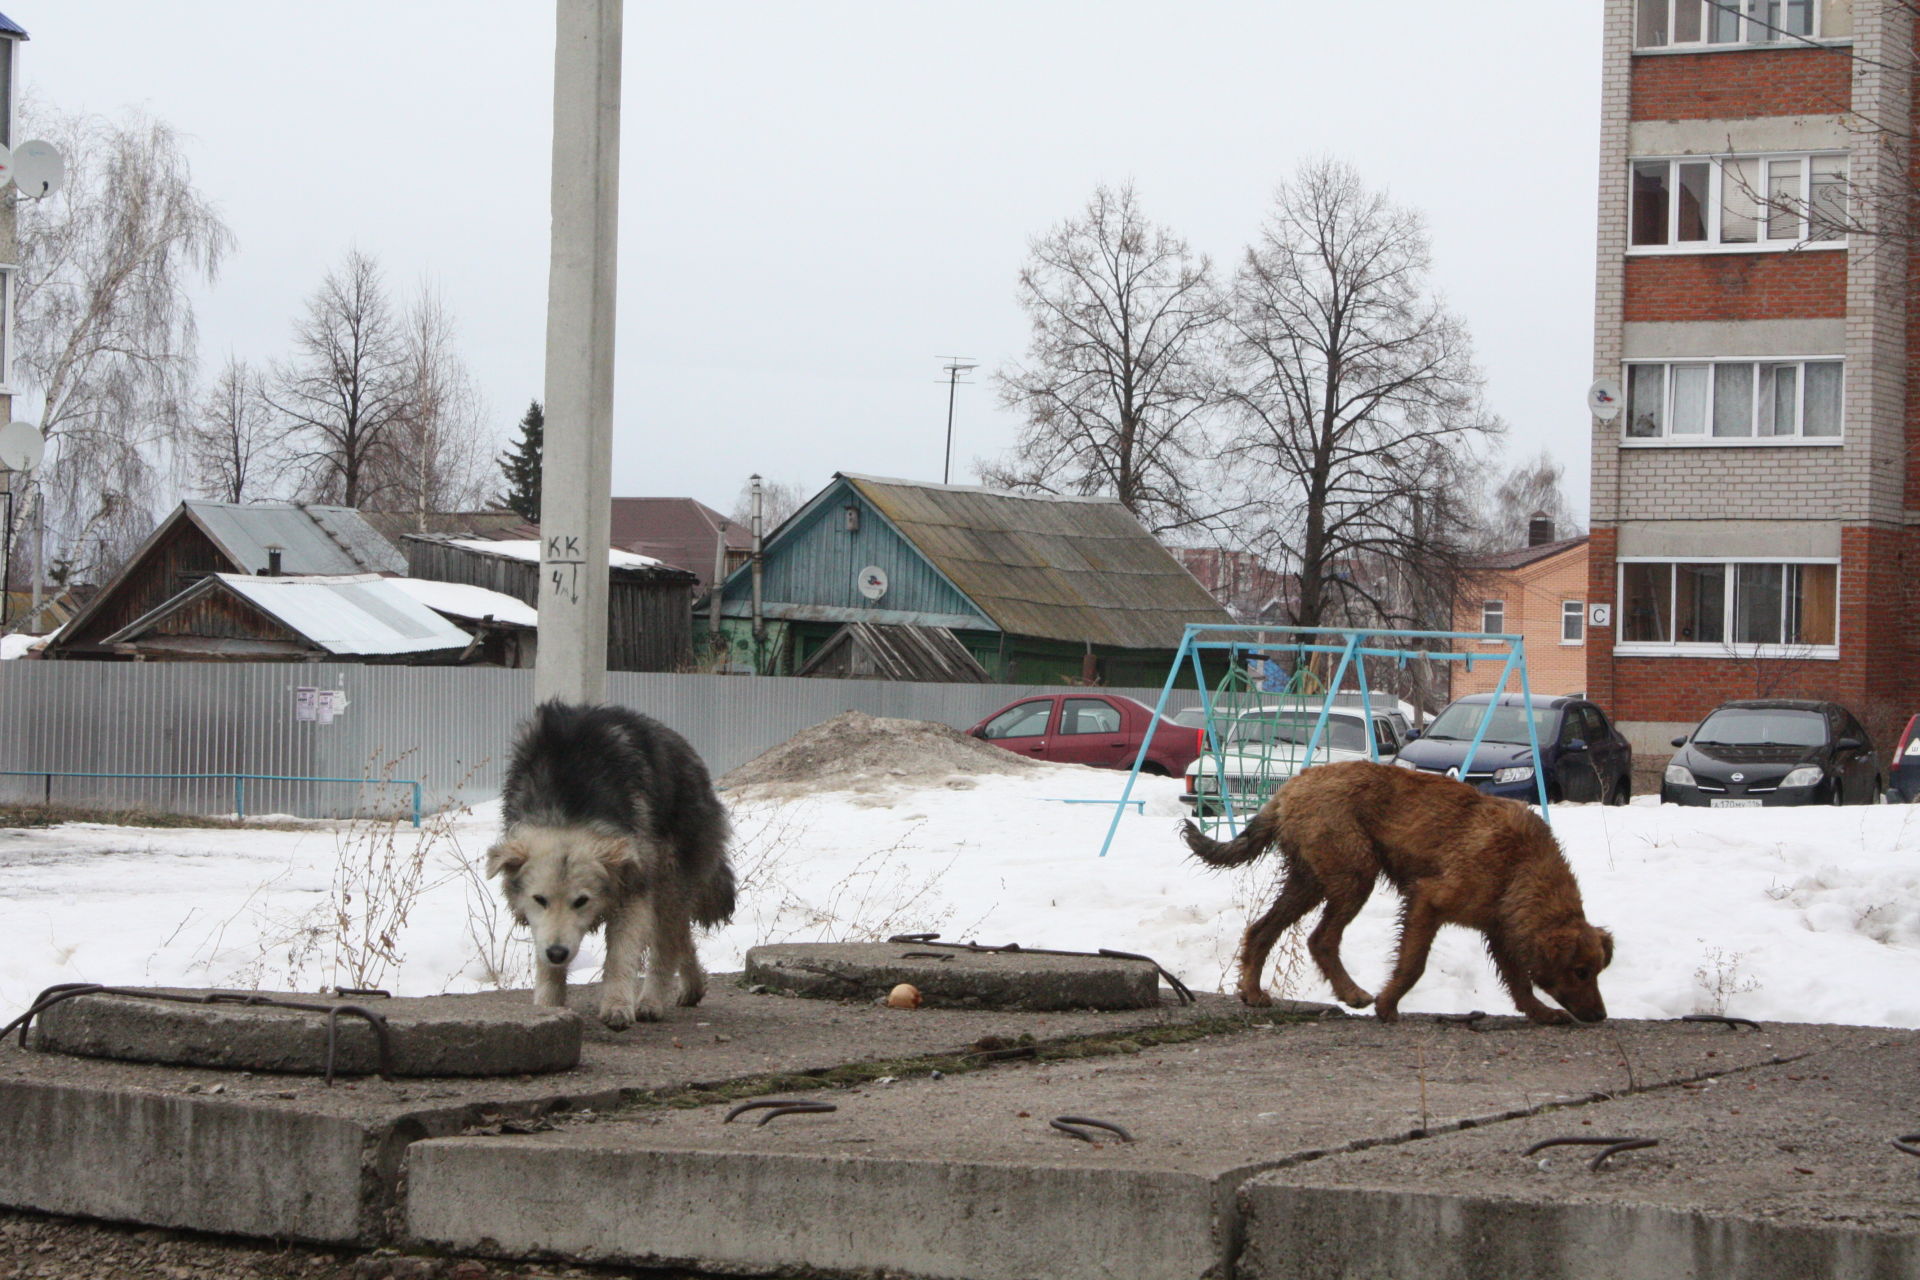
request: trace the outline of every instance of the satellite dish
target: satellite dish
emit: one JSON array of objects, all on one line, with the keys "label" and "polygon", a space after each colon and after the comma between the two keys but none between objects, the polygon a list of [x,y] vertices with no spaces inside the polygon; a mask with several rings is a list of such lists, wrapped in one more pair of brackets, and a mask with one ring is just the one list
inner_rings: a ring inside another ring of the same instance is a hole
[{"label": "satellite dish", "polygon": [[37,425],[22,421],[14,421],[0,428],[0,470],[26,472],[38,466],[44,454],[44,441]]},{"label": "satellite dish", "polygon": [[13,178],[12,149],[0,143],[0,188]]},{"label": "satellite dish", "polygon": [[1610,377],[1601,377],[1590,386],[1587,396],[1588,407],[1593,416],[1603,421],[1611,421],[1620,414],[1623,403],[1622,389],[1618,380]]},{"label": "satellite dish", "polygon": [[38,198],[55,194],[64,186],[64,157],[54,145],[41,139],[22,143],[12,152],[12,177],[22,194],[30,198]]}]

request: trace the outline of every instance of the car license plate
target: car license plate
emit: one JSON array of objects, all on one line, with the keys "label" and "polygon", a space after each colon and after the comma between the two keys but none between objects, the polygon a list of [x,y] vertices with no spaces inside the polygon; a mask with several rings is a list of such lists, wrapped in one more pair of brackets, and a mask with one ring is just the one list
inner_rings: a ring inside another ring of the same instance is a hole
[{"label": "car license plate", "polygon": [[1711,798],[1708,805],[1713,808],[1739,808],[1762,807],[1762,801],[1757,798]]}]

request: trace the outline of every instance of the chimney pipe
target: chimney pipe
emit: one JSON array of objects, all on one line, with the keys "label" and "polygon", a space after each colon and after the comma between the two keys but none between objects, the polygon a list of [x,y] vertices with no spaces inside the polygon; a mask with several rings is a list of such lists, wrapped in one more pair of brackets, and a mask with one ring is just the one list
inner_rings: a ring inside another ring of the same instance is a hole
[{"label": "chimney pipe", "polygon": [[718,523],[714,560],[714,567],[710,585],[709,620],[709,643],[714,652],[720,652],[723,641],[721,621],[722,615],[722,588],[726,573],[726,558],[728,521],[723,518]]},{"label": "chimney pipe", "polygon": [[752,632],[756,642],[755,669],[759,672],[761,664],[758,646],[764,635],[764,622],[762,610],[762,598],[764,563],[763,549],[764,517],[762,478],[757,472],[751,476],[752,506],[751,511],[752,557],[751,585],[752,607]]},{"label": "chimney pipe", "polygon": [[267,567],[262,571],[262,576],[282,576],[282,548],[270,545],[266,548],[268,559]]},{"label": "chimney pipe", "polygon": [[1553,519],[1544,511],[1537,511],[1532,514],[1529,524],[1529,547],[1538,546],[1555,541],[1555,528]]}]

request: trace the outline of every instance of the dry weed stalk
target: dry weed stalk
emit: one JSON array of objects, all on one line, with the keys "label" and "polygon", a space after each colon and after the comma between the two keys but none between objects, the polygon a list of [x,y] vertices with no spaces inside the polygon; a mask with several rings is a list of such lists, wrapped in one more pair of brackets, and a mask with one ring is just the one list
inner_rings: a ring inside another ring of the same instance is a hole
[{"label": "dry weed stalk", "polygon": [[815,859],[791,856],[806,832],[806,805],[752,805],[733,808],[736,836],[732,854],[742,899],[753,918],[755,942],[810,941],[848,942],[881,940],[898,932],[944,931],[954,915],[953,905],[940,903],[940,886],[958,855],[931,871],[913,862],[915,825],[889,846],[869,852],[823,891],[814,892],[805,871]]}]

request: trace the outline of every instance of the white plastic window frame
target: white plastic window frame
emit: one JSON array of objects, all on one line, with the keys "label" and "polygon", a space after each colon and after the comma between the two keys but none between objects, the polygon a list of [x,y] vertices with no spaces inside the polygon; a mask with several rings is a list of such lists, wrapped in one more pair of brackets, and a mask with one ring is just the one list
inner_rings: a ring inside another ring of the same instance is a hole
[{"label": "white plastic window frame", "polygon": [[1576,646],[1584,643],[1585,616],[1585,600],[1562,600],[1561,605],[1561,623],[1560,644],[1567,646]]},{"label": "white plastic window frame", "polygon": [[[1834,447],[1845,443],[1846,373],[1844,357],[1836,355],[1798,355],[1771,357],[1757,356],[1629,360],[1623,363],[1621,377],[1626,406],[1620,417],[1620,446],[1629,448]],[[1719,383],[1717,368],[1722,365],[1791,365],[1796,368],[1793,434],[1758,435],[1761,410],[1760,380],[1756,372],[1750,412],[1750,434],[1739,436],[1713,436],[1714,398]],[[1840,364],[1839,432],[1831,435],[1805,435],[1807,382],[1807,364]],[[1677,367],[1706,367],[1708,371],[1702,433],[1674,434],[1674,378],[1672,370]],[[1663,368],[1661,436],[1629,436],[1633,405],[1632,369],[1654,366]]]},{"label": "white plastic window frame", "polygon": [[[1788,19],[1791,8],[1799,6],[1791,0],[1778,0],[1778,17],[1770,16],[1767,0],[1665,0],[1664,42],[1640,44],[1641,15],[1645,9],[1658,6],[1662,0],[1636,0],[1634,7],[1634,50],[1658,50],[1711,51],[1789,46],[1808,41],[1820,41],[1825,6],[1823,0],[1807,0],[1808,20],[1806,32],[1792,32]],[[1712,41],[1714,10],[1738,4],[1739,39],[1731,41]],[[1675,41],[1677,13],[1687,5],[1699,10],[1699,39]]]},{"label": "white plastic window frame", "polygon": [[[1481,608],[1481,633],[1491,636],[1505,634],[1505,601],[1501,600],[1483,600]],[[1481,643],[1499,643],[1499,641],[1489,640]]]},{"label": "white plastic window frame", "polygon": [[[1735,659],[1802,658],[1812,660],[1839,660],[1838,636],[1843,632],[1842,597],[1842,571],[1838,557],[1791,557],[1769,556],[1737,557],[1699,556],[1621,556],[1616,558],[1616,595],[1614,613],[1618,635],[1624,636],[1626,619],[1625,566],[1629,564],[1691,565],[1695,564],[1740,565],[1834,565],[1834,643],[1824,645],[1743,643],[1731,640],[1707,642],[1675,641],[1615,641],[1612,652],[1617,656],[1650,656]],[[1735,577],[1730,573],[1723,603],[1723,635],[1733,635],[1736,621]],[[1668,619],[1675,617],[1677,573],[1669,580]]]},{"label": "white plastic window frame", "polygon": [[[1630,159],[1627,187],[1627,255],[1632,256],[1660,256],[1726,253],[1845,250],[1848,242],[1844,234],[1832,239],[1812,240],[1811,235],[1813,162],[1817,158],[1847,158],[1848,152],[1829,149],[1804,152],[1769,152],[1674,156],[1638,156]],[[1635,179],[1640,165],[1667,165],[1666,244],[1633,245]],[[1755,161],[1758,181],[1751,184],[1755,207],[1755,240],[1751,242],[1722,242],[1727,163]],[[1678,241],[1680,197],[1679,165],[1709,164],[1708,205],[1703,215],[1707,238],[1695,241]],[[1768,205],[1767,194],[1775,169],[1788,165],[1798,166],[1798,235],[1791,237],[1771,238],[1774,210]]]}]

